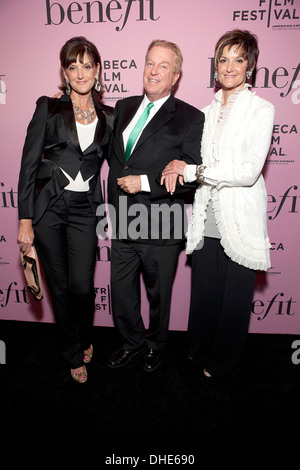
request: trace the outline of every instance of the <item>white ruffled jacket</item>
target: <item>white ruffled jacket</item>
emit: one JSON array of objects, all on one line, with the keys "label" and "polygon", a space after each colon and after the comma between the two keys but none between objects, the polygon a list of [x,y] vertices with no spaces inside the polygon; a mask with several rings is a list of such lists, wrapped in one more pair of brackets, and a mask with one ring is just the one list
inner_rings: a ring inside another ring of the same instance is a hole
[{"label": "white ruffled jacket", "polygon": [[[218,91],[215,98],[210,105],[204,108],[205,118],[205,124],[202,139],[202,152],[203,164],[207,167],[204,171],[205,182],[198,187],[196,191],[191,219],[187,232],[187,239],[186,252],[190,255],[198,246],[203,237],[207,205],[212,198],[215,219],[221,236],[221,243],[227,255],[234,261],[249,268],[256,270],[266,270],[271,266],[270,259],[270,244],[267,232],[267,194],[264,179],[261,173],[270,145],[274,120],[275,109],[272,104],[244,88],[235,101],[218,144],[214,143],[214,132],[221,105],[222,90]],[[187,182],[196,180],[194,165],[186,165],[184,178]]]}]

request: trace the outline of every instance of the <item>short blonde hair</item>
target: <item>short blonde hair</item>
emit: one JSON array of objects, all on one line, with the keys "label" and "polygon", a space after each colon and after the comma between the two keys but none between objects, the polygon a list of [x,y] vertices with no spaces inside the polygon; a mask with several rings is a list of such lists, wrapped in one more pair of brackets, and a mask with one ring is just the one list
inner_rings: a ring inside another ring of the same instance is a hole
[{"label": "short blonde hair", "polygon": [[180,49],[175,43],[164,40],[153,40],[149,46],[146,55],[146,60],[150,50],[154,47],[164,47],[168,49],[171,49],[175,54],[175,68],[174,72],[175,74],[180,73],[182,67],[183,61],[183,57]]}]

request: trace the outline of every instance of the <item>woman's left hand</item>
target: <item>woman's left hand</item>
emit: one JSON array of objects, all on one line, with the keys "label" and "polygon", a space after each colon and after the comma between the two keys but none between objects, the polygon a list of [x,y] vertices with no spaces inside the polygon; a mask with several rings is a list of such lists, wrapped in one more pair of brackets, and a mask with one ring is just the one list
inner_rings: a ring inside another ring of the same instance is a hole
[{"label": "woman's left hand", "polygon": [[182,185],[184,184],[182,176],[178,176],[177,174],[173,173],[165,176],[164,175],[162,176],[160,181],[161,185],[165,184],[165,186],[168,192],[171,192],[169,193],[174,194],[176,187],[177,179],[178,177],[178,182]]},{"label": "woman's left hand", "polygon": [[177,177],[179,182],[182,186],[184,184],[183,180],[183,176],[185,165],[186,167],[186,162],[179,160],[173,160],[166,166],[162,173],[161,182],[160,180],[161,185],[164,183],[168,192],[172,194],[175,192],[177,179]]}]

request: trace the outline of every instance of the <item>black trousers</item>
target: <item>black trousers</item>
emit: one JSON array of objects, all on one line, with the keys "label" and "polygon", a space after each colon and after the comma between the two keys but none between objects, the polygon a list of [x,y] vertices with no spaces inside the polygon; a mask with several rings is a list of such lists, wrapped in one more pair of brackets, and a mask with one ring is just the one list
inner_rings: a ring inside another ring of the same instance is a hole
[{"label": "black trousers", "polygon": [[52,301],[55,318],[58,329],[62,354],[72,369],[83,365],[83,351],[91,345],[91,330],[93,322],[95,297],[94,282],[94,274],[97,242],[96,229],[96,219],[85,193],[66,191],[46,213],[34,228],[36,248],[45,274]]},{"label": "black trousers", "polygon": [[218,239],[205,237],[203,248],[192,253],[192,287],[190,309],[187,336],[189,347],[189,352],[193,359],[198,362],[213,376],[223,375],[231,371],[238,363],[243,352],[247,336],[256,277],[256,271],[249,269],[234,262],[226,255]]},{"label": "black trousers", "polygon": [[[181,247],[181,244],[158,246],[136,242],[112,240],[111,263],[111,282],[112,306],[115,324],[123,338],[123,349],[128,350],[133,350],[141,346],[162,350],[166,344],[169,321],[172,286]],[[142,273],[149,301],[149,327],[146,329],[141,313],[141,273]]]}]

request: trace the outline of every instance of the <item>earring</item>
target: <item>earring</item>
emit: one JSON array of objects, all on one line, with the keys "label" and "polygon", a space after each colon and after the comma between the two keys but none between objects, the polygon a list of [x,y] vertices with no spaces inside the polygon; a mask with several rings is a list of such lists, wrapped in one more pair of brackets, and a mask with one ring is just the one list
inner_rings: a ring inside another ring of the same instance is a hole
[{"label": "earring", "polygon": [[66,88],[66,92],[69,96],[71,91],[69,79],[67,77],[66,80],[66,86],[65,84]]},{"label": "earring", "polygon": [[98,92],[100,92],[101,88],[101,85],[97,76],[95,79],[95,90]]},{"label": "earring", "polygon": [[218,73],[216,70],[214,74],[214,78],[217,82],[219,80]]},{"label": "earring", "polygon": [[251,70],[247,70],[246,75],[246,79],[249,80],[252,74],[252,71]]}]

